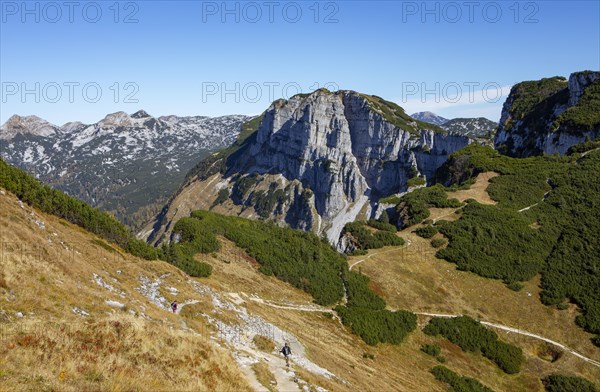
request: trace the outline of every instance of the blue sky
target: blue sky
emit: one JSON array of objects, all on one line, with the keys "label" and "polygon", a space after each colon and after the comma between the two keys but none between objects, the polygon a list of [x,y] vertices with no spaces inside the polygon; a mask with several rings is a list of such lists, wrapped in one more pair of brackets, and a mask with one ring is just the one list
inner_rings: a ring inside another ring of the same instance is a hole
[{"label": "blue sky", "polygon": [[510,86],[516,82],[558,75],[567,76],[576,70],[600,70],[600,10],[599,1],[475,2],[369,1],[228,2],[174,1],[76,2],[72,9],[63,2],[0,2],[0,77],[2,84],[0,123],[14,114],[34,114],[60,125],[68,121],[95,122],[114,111],[134,112],[142,108],[154,115],[192,115],[259,114],[272,100],[321,87],[358,90],[397,102],[409,112],[429,110],[446,117],[484,116],[496,121]]}]

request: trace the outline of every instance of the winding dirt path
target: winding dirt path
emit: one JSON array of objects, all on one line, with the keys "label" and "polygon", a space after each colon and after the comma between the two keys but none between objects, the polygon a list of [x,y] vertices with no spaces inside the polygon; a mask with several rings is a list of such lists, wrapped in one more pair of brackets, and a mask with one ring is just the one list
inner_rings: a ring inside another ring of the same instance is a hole
[{"label": "winding dirt path", "polygon": [[[568,352],[577,357],[598,367],[600,367],[600,361],[595,360],[587,357],[572,349],[567,346],[555,341],[545,337],[529,332],[523,330],[489,322],[484,321],[480,321],[481,324],[494,328],[534,338],[540,340],[544,341],[560,348],[567,352]],[[444,314],[428,313],[417,312],[414,314],[435,317],[451,318],[461,316],[461,315]]]},{"label": "winding dirt path", "polygon": [[[535,334],[524,330],[503,325],[484,321],[480,321],[481,324],[489,327],[506,331],[529,337],[543,341],[553,345],[595,366],[600,368],[600,361],[595,360],[587,357],[575,350],[565,345],[540,335]],[[284,309],[299,311],[316,312],[314,311],[331,313],[335,315],[334,311],[330,309],[316,305],[305,306],[299,305],[286,305],[284,306],[271,303],[268,301],[253,297],[248,297],[250,300],[267,306]],[[415,314],[424,316],[449,318],[463,316],[460,314],[441,314],[435,313],[415,312]]]}]

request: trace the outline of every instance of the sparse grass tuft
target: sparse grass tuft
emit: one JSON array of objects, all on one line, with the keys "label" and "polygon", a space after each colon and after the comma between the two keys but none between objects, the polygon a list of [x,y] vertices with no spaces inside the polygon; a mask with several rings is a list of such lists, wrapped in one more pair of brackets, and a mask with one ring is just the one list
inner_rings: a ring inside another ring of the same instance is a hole
[{"label": "sparse grass tuft", "polygon": [[275,343],[270,339],[264,336],[260,335],[255,335],[252,340],[255,346],[260,350],[269,353],[273,352],[275,349]]}]

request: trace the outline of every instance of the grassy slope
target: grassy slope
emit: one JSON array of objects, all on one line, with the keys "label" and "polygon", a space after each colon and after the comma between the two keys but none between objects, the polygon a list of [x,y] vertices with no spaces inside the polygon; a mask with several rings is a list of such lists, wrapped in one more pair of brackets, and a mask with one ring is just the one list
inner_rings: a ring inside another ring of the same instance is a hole
[{"label": "grassy slope", "polygon": [[[585,332],[575,324],[574,319],[579,313],[574,305],[563,311],[545,306],[539,301],[540,287],[540,276],[524,283],[524,289],[519,292],[512,291],[499,281],[483,278],[468,272],[458,271],[455,264],[441,261],[435,257],[436,249],[431,246],[430,241],[418,236],[413,232],[417,225],[397,233],[409,241],[408,247],[370,251],[369,259],[359,265],[362,272],[371,278],[373,287],[381,294],[392,308],[402,308],[417,312],[456,314],[467,314],[474,318],[519,328],[548,337],[572,347],[592,358],[600,361],[600,355],[590,342],[591,334]],[[447,366],[461,374],[478,379],[497,390],[540,390],[539,376],[557,372],[575,373],[600,384],[600,374],[595,366],[585,363],[571,355],[565,354],[557,361],[553,363],[540,359],[547,346],[539,341],[505,332],[497,332],[501,339],[521,347],[527,358],[522,372],[516,376],[503,376],[495,369],[484,366],[474,355],[456,353],[457,347],[442,340],[438,343],[453,353],[441,353],[448,359]],[[494,173],[482,173],[470,189],[449,192],[448,197],[463,201],[472,198],[484,204],[496,204],[485,191],[490,180],[499,176]],[[452,208],[431,208],[430,219],[457,220],[461,213]],[[358,256],[349,258],[350,265],[366,256]]]},{"label": "grassy slope", "polygon": [[[105,243],[77,226],[19,203],[13,195],[0,193],[0,240],[2,244],[2,267],[0,271],[0,325],[2,332],[0,339],[0,390],[17,390],[21,389],[77,391],[86,390],[199,390],[220,389],[228,392],[248,388],[232,357],[207,339],[206,326],[199,320],[188,320],[186,326],[201,333],[195,334],[180,328],[181,320],[171,313],[156,306],[140,293],[140,277],[146,277],[152,282],[161,279],[160,295],[166,297],[165,305],[175,299],[195,297],[203,301],[208,301],[194,291],[181,271],[163,262],[141,260]],[[127,308],[121,309],[106,304],[106,299],[123,303]],[[73,309],[81,309],[90,314],[87,318],[77,315]],[[178,296],[165,289],[171,286],[179,288]],[[105,288],[95,282],[94,274],[101,278]]]}]

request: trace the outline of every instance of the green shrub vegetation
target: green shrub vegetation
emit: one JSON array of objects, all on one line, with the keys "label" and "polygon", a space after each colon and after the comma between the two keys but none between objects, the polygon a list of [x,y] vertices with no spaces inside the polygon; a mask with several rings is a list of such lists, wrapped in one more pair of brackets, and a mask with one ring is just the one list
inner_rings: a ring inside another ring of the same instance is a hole
[{"label": "green shrub vegetation", "polygon": [[370,290],[368,277],[349,270],[345,257],[337,252],[330,244],[311,233],[280,227],[270,223],[220,215],[206,211],[194,211],[190,217],[181,219],[175,226],[173,232],[179,238],[179,242],[165,249],[170,261],[182,264],[188,263],[183,268],[202,268],[203,263],[194,262],[194,253],[209,253],[219,249],[218,234],[237,244],[260,263],[260,271],[268,275],[273,275],[311,294],[317,303],[324,305],[339,303],[347,291],[347,303],[336,308],[344,324],[371,345],[381,342],[400,343],[408,333],[416,328],[416,316],[410,312],[400,311],[394,312],[385,310],[385,301]]},{"label": "green shrub vegetation", "polygon": [[396,230],[394,226],[375,221],[370,221],[369,225],[372,226],[376,225],[384,229],[373,232],[366,227],[364,222],[357,221],[355,222],[347,223],[343,229],[342,234],[349,233],[354,238],[359,250],[377,249],[386,246],[400,246],[404,244],[404,240],[396,235]]},{"label": "green shrub vegetation", "polygon": [[287,197],[286,192],[282,189],[277,189],[277,183],[274,182],[270,184],[270,188],[266,191],[261,191],[253,192],[250,198],[249,204],[253,205],[255,210],[260,217],[267,218],[275,211],[275,207],[283,202]]},{"label": "green shrub vegetation", "polygon": [[438,233],[438,228],[431,225],[429,225],[416,229],[415,232],[416,234],[421,237],[426,239],[430,239]]},{"label": "green shrub vegetation", "polygon": [[510,282],[512,283],[507,284],[507,288],[516,292],[521,291],[524,287],[524,285],[522,283],[518,282]]},{"label": "green shrub vegetation", "polygon": [[447,243],[447,240],[442,238],[431,239],[431,245],[435,248],[439,248],[443,246]]},{"label": "green shrub vegetation", "polygon": [[[464,177],[460,171],[473,175],[486,171],[496,171],[502,175],[492,179],[488,189],[489,194],[499,204],[492,206],[471,202],[465,207],[459,220],[440,225],[440,232],[450,238],[448,247],[439,251],[438,256],[457,264],[460,269],[471,271],[486,277],[501,279],[508,283],[527,280],[541,272],[541,301],[548,305],[557,305],[568,300],[578,305],[582,311],[575,321],[588,332],[600,335],[600,223],[600,151],[592,151],[583,157],[578,154],[567,156],[544,156],[521,159],[502,156],[489,148],[470,146],[453,155],[439,177],[454,180]],[[598,346],[600,339],[594,337],[593,342]],[[519,209],[534,206],[519,213]]]},{"label": "green shrub vegetation", "polygon": [[507,282],[528,280],[540,271],[545,259],[552,248],[539,231],[529,227],[530,221],[525,217],[497,207],[471,202],[464,208],[462,217],[457,221],[445,224],[440,227],[440,232],[449,238],[449,245],[438,252],[437,256],[457,264],[458,269],[474,272],[485,277],[502,279]]},{"label": "green shrub vegetation", "polygon": [[407,185],[408,187],[412,187],[421,186],[426,184],[425,178],[419,176],[411,178],[407,181]]},{"label": "green shrub vegetation", "polygon": [[350,307],[364,308],[372,310],[381,310],[385,309],[385,301],[368,288],[369,278],[362,274],[357,273],[353,271],[346,271],[344,277],[347,293],[347,306]]},{"label": "green shrub vegetation", "polygon": [[570,107],[558,116],[554,123],[555,127],[563,126],[570,131],[590,131],[598,128],[600,124],[600,79],[596,79],[593,83],[586,88],[575,106]]},{"label": "green shrub vegetation", "polygon": [[584,378],[573,376],[569,376],[557,374],[552,374],[542,379],[546,392],[597,392],[598,390],[594,384]]},{"label": "green shrub vegetation", "polygon": [[463,204],[456,199],[448,199],[446,191],[440,184],[430,187],[417,189],[401,197],[399,202],[396,207],[397,214],[399,219],[397,227],[405,228],[421,222],[430,216],[429,208],[458,208]]},{"label": "green shrub vegetation", "polygon": [[389,223],[389,219],[388,217],[388,222],[383,222],[379,220],[376,220],[372,219],[368,221],[367,220],[367,225],[382,231],[388,231],[393,233],[397,232],[397,230],[395,226]]},{"label": "green shrub vegetation", "polygon": [[389,217],[388,212],[384,210],[381,214],[379,218],[378,219],[379,222],[386,224],[390,224],[390,220]]},{"label": "green shrub vegetation", "polygon": [[217,197],[213,203],[212,207],[214,207],[223,203],[227,200],[228,200],[230,196],[230,192],[228,188],[224,188],[218,191]]},{"label": "green shrub vegetation", "polygon": [[336,306],[336,310],[340,316],[344,324],[349,326],[354,334],[359,335],[368,345],[374,345],[380,342],[395,344],[400,344],[403,340],[416,326],[416,315],[406,311],[373,310],[359,307]]},{"label": "green shrub vegetation", "polygon": [[493,390],[485,386],[475,379],[460,375],[441,365],[435,367],[430,371],[436,379],[449,385],[452,391],[459,392],[493,392]]},{"label": "green shrub vegetation", "polygon": [[536,107],[541,104],[550,97],[562,91],[566,90],[567,86],[567,81],[564,77],[556,76],[557,77],[545,78],[539,80],[522,82],[515,85],[511,88],[510,94],[513,98],[511,109],[511,123],[505,125],[507,129],[511,128],[512,123],[522,119],[531,113],[535,112]]},{"label": "green shrub vegetation", "polygon": [[392,195],[379,199],[379,202],[384,204],[388,204],[397,205],[399,202],[400,204],[401,199],[399,196],[395,195]]},{"label": "green shrub vegetation", "polygon": [[[191,217],[181,219],[174,228],[174,233],[180,234],[182,243],[186,243],[192,238],[201,243],[203,247],[199,248],[201,252],[212,252],[219,248],[216,235],[221,235],[237,244],[261,264],[260,271],[268,275],[272,275],[310,293],[320,305],[330,305],[339,301],[343,295],[343,283],[340,277],[342,266],[347,265],[343,256],[338,254],[332,247],[313,234],[287,228],[283,228],[267,223],[234,217],[228,217],[204,211],[194,211]],[[188,229],[196,233],[191,237],[187,235]],[[211,246],[214,242],[216,249]]]},{"label": "green shrub vegetation", "polygon": [[137,239],[125,226],[112,216],[92,207],[81,201],[41,183],[24,171],[8,165],[4,160],[0,159],[0,186],[13,193],[22,201],[46,213],[54,215],[81,227],[88,231],[101,237],[105,240],[116,244],[132,255],[151,260],[158,258],[161,254],[157,249]]},{"label": "green shrub vegetation", "polygon": [[434,317],[423,330],[427,334],[432,336],[441,335],[460,347],[465,351],[472,352],[478,352],[495,363],[505,372],[509,374],[514,374],[519,372],[524,359],[521,349],[517,347],[498,340],[497,334],[493,331],[485,327],[475,320],[467,316],[460,316],[462,317],[447,318]]},{"label": "green shrub vegetation", "polygon": [[425,353],[431,356],[436,357],[441,354],[441,349],[439,345],[435,344],[428,344],[421,346],[420,350]]}]

